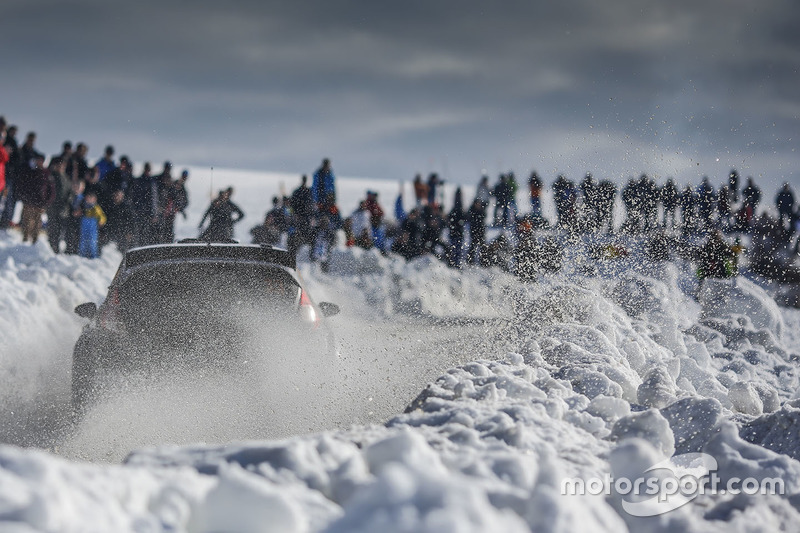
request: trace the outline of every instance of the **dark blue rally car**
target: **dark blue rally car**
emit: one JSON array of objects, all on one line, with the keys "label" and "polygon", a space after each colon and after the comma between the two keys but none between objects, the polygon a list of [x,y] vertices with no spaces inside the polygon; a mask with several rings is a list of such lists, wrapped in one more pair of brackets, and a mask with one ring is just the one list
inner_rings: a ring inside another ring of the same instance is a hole
[{"label": "dark blue rally car", "polygon": [[326,302],[316,304],[311,298],[296,268],[295,259],[285,250],[265,246],[183,240],[178,243],[135,248],[126,252],[103,304],[85,303],[76,307],[75,313],[89,320],[74,348],[72,374],[72,403],[80,409],[103,385],[103,380],[111,373],[166,371],[181,367],[216,366],[233,366],[257,356],[271,357],[301,353],[315,357],[336,357],[335,341],[325,318],[339,313],[338,305]]}]

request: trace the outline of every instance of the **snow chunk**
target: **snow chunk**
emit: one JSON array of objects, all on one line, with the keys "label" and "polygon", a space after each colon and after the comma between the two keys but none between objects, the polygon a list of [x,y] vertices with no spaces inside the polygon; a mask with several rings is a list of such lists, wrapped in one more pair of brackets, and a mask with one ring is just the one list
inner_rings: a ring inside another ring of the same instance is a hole
[{"label": "snow chunk", "polygon": [[704,446],[714,433],[716,426],[723,420],[722,407],[719,401],[709,398],[683,398],[662,409],[661,413],[669,423],[675,440],[676,453],[681,454],[693,452],[701,452]]},{"label": "snow chunk", "polygon": [[277,531],[289,533],[307,532],[310,524],[295,500],[285,495],[286,491],[273,485],[260,476],[248,472],[237,465],[232,464],[220,469],[218,485],[208,492],[204,501],[199,505],[191,520],[192,531],[198,533],[212,533],[222,531],[233,533],[254,533],[266,531]]},{"label": "snow chunk", "polygon": [[736,425],[731,422],[725,422],[720,425],[720,430],[709,442],[703,451],[713,456],[718,463],[718,473],[721,481],[726,484],[733,478],[743,479],[750,478],[761,481],[768,478],[783,480],[786,496],[800,492],[800,462],[784,455],[778,454],[765,448],[746,442],[739,437]]},{"label": "snow chunk", "polygon": [[637,395],[639,403],[647,407],[661,408],[675,400],[676,390],[675,382],[672,377],[664,367],[656,367],[647,373],[643,381],[639,386],[637,390]]},{"label": "snow chunk", "polygon": [[729,387],[728,393],[728,397],[732,404],[735,410],[744,414],[755,416],[763,414],[763,403],[756,388],[752,383],[746,382],[736,382]]},{"label": "snow chunk", "polygon": [[746,315],[757,329],[765,328],[772,332],[775,337],[779,339],[783,334],[784,322],[777,304],[766,292],[754,283],[742,277],[738,277],[731,280],[705,279],[699,294],[699,298],[703,309],[703,317],[725,318],[734,315]]},{"label": "snow chunk", "polygon": [[777,453],[785,454],[794,459],[800,460],[800,409],[787,404],[781,410],[771,414],[762,416],[744,424],[741,428],[740,435],[744,440],[764,447]]},{"label": "snow chunk", "polygon": [[675,451],[675,440],[668,421],[657,409],[649,409],[649,410],[629,415],[617,420],[612,429],[611,438],[618,441],[634,438],[638,438],[646,441],[664,456],[671,456]]}]

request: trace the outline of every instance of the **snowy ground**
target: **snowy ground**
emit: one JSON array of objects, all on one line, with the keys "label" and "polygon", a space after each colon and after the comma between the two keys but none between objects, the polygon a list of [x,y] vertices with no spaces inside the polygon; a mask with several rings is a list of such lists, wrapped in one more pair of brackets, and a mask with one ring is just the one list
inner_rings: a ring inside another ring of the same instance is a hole
[{"label": "snowy ground", "polygon": [[[800,519],[799,379],[800,312],[777,307],[765,290],[744,278],[697,287],[689,264],[648,264],[637,256],[596,265],[575,246],[564,271],[527,284],[497,270],[452,270],[426,257],[410,263],[358,250],[337,249],[328,274],[304,262],[300,268],[316,299],[340,303],[343,312],[332,320],[341,346],[339,361],[272,360],[239,375],[197,373],[123,387],[74,425],[67,414],[70,352],[82,322],[70,312],[77,303],[100,300],[120,258],[112,249],[99,261],[53,256],[44,243],[29,248],[14,235],[0,237],[0,441],[16,445],[0,446],[0,529],[14,531],[578,531],[714,531],[793,530]],[[565,478],[635,477],[666,457],[704,451],[715,459],[719,478],[780,478],[784,484],[783,496],[704,494],[677,509],[647,518],[635,517],[622,494],[562,495]],[[269,186],[254,178],[234,183],[253,219],[260,217],[252,192]],[[191,234],[204,208],[196,203],[179,234]],[[360,194],[361,183],[352,182],[352,194]]]}]

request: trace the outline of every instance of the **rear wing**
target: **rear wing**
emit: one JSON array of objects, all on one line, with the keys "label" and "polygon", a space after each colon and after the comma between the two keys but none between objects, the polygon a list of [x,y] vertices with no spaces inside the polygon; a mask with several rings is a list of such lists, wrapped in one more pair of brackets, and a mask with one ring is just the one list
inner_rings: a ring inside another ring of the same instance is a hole
[{"label": "rear wing", "polygon": [[257,261],[276,264],[295,270],[296,266],[296,258],[285,249],[262,245],[251,245],[225,244],[198,242],[180,242],[176,244],[145,246],[128,250],[125,255],[120,269],[124,271],[144,264],[166,260],[191,259],[223,259]]}]

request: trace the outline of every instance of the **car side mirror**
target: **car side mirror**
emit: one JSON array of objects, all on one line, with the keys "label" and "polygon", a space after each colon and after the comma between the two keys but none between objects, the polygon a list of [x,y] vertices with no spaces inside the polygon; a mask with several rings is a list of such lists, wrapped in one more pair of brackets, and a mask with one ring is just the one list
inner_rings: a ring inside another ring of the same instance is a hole
[{"label": "car side mirror", "polygon": [[78,305],[73,311],[79,316],[83,318],[92,319],[97,315],[97,306],[94,302],[89,302]]},{"label": "car side mirror", "polygon": [[340,308],[338,305],[328,302],[322,302],[318,305],[324,317],[330,317],[335,315],[340,312]]}]

